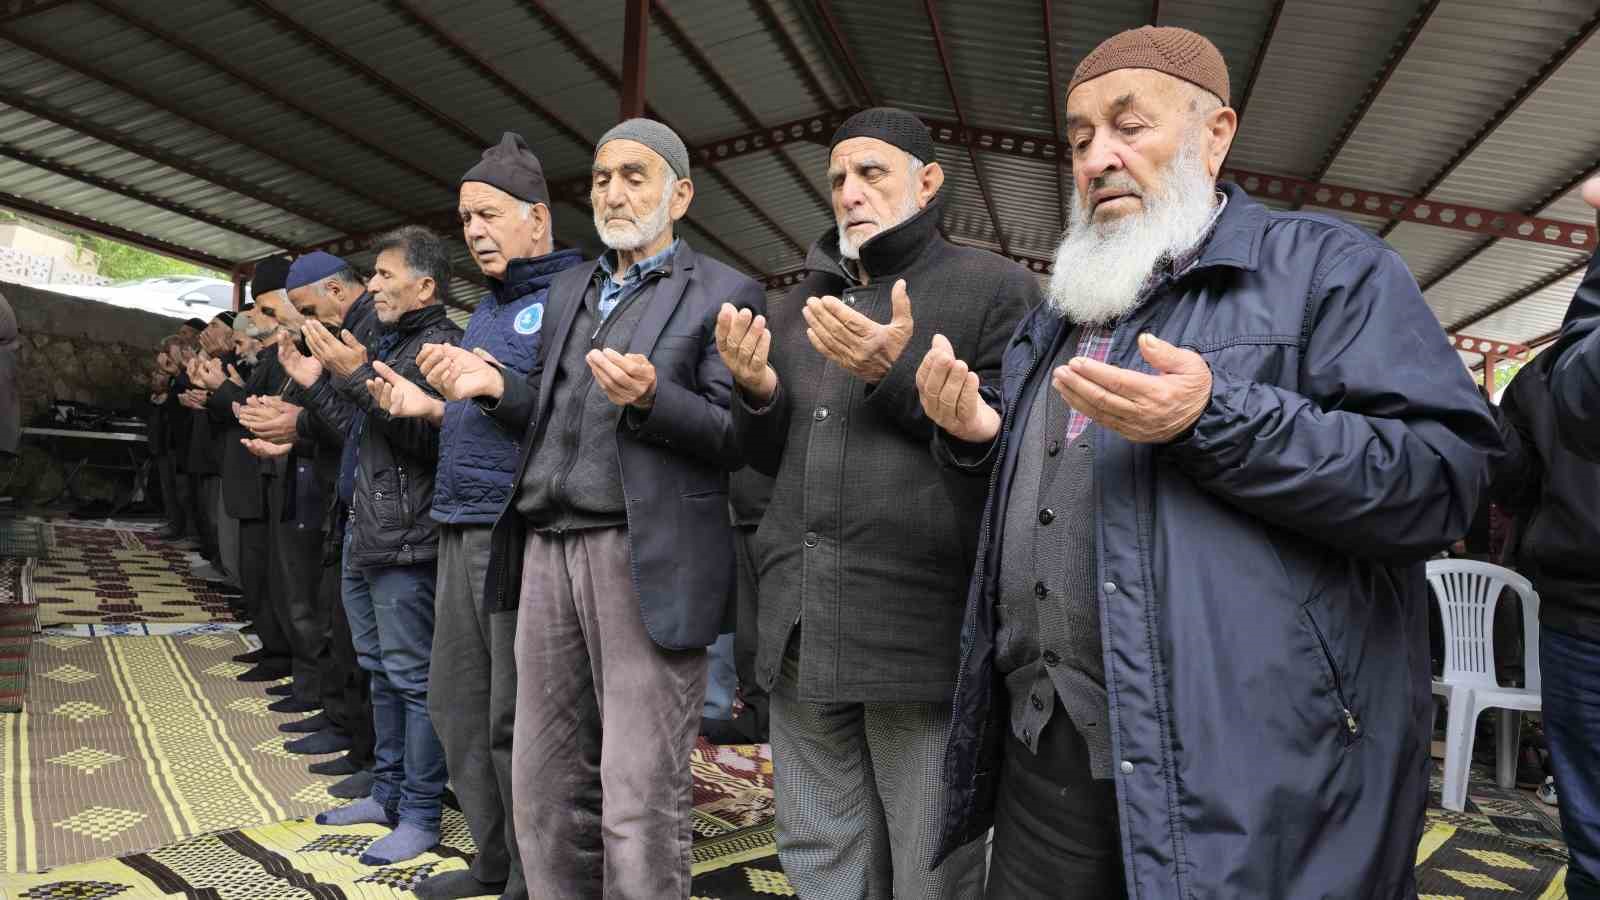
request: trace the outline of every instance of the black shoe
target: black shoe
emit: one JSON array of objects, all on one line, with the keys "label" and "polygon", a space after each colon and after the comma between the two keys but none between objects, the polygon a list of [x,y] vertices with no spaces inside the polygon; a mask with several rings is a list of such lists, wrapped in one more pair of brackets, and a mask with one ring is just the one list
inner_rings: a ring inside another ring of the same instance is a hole
[{"label": "black shoe", "polygon": [[1536,790],[1544,784],[1547,774],[1538,750],[1533,746],[1524,744],[1519,755],[1515,781],[1517,787],[1530,790]]},{"label": "black shoe", "polygon": [[258,649],[234,655],[231,659],[235,662],[244,663],[253,665],[261,662],[267,658],[265,650],[258,648]]},{"label": "black shoe", "polygon": [[411,889],[413,894],[421,900],[462,900],[462,898],[491,897],[500,897],[506,886],[506,882],[486,883],[479,881],[467,870],[453,870],[429,878],[417,884]]},{"label": "black shoe", "polygon": [[307,718],[283,723],[277,727],[280,732],[292,734],[307,734],[316,732],[332,725],[325,712],[319,712]]},{"label": "black shoe", "polygon": [[283,746],[288,752],[306,755],[323,755],[347,751],[354,745],[350,736],[329,729],[325,729],[300,739],[286,742]]},{"label": "black shoe", "polygon": [[370,796],[374,776],[371,769],[363,769],[326,788],[327,792],[332,796],[339,799],[358,799]]},{"label": "black shoe", "polygon": [[237,681],[250,683],[276,681],[291,674],[287,666],[262,663],[236,677]]},{"label": "black shoe", "polygon": [[351,760],[350,756],[346,754],[335,759],[316,762],[308,765],[308,771],[312,774],[324,776],[348,776],[364,770],[363,768]]},{"label": "black shoe", "polygon": [[158,530],[153,533],[153,537],[158,540],[166,542],[174,541],[182,537],[184,533],[184,529],[174,527],[169,525]]},{"label": "black shoe", "polygon": [[257,630],[253,621],[251,621],[242,626],[239,630],[241,634],[257,634]]},{"label": "black shoe", "polygon": [[315,701],[307,701],[296,698],[291,695],[280,699],[268,705],[268,710],[281,713],[308,713],[321,709],[320,704]]},{"label": "black shoe", "polygon": [[285,697],[292,696],[293,689],[292,684],[275,684],[269,686],[265,689],[265,693],[271,696],[280,697]]}]

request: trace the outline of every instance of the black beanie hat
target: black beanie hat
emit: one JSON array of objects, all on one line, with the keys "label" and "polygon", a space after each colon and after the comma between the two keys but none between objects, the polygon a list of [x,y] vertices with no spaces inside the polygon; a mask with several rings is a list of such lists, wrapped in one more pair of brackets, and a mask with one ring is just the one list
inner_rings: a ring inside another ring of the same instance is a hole
[{"label": "black beanie hat", "polygon": [[856,113],[843,122],[834,134],[830,143],[830,150],[847,139],[865,137],[881,140],[905,151],[925,163],[935,162],[935,151],[931,133],[925,124],[913,114],[901,109],[889,107],[875,107]]},{"label": "black beanie hat", "polygon": [[481,160],[462,176],[461,183],[476,181],[490,185],[525,202],[549,204],[549,195],[541,163],[537,156],[531,152],[522,136],[509,130],[503,134],[500,142],[484,151]]},{"label": "black beanie hat", "polygon": [[230,310],[226,310],[218,313],[212,321],[222,321],[227,327],[232,328],[235,320],[235,312]]},{"label": "black beanie hat", "polygon": [[255,267],[251,283],[251,293],[253,297],[258,297],[266,293],[285,289],[290,263],[287,259],[280,257],[269,257],[258,262]]},{"label": "black beanie hat", "polygon": [[189,318],[184,324],[192,329],[196,331],[202,331],[207,327],[208,323],[202,319],[196,318]]}]

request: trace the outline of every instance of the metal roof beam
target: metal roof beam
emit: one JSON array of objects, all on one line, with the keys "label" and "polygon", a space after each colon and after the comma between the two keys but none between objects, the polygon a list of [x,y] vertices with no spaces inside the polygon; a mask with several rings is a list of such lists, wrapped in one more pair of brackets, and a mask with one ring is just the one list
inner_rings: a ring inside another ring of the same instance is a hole
[{"label": "metal roof beam", "polygon": [[1510,341],[1494,340],[1458,333],[1449,334],[1453,347],[1460,351],[1484,354],[1491,354],[1502,357],[1520,357],[1529,351],[1530,345]]},{"label": "metal roof beam", "polygon": [[40,218],[54,221],[169,256],[207,267],[220,272],[229,272],[234,265],[233,261],[134,232],[67,211],[58,209],[6,192],[0,192],[0,207],[6,207]]},{"label": "metal roof beam", "polygon": [[0,103],[16,108],[37,118],[80,133],[107,145],[147,159],[173,170],[291,214],[304,220],[334,231],[350,230],[350,224],[333,221],[325,211],[315,210],[291,198],[248,183],[237,177],[176,155],[162,148],[117,132],[74,113],[56,109],[41,103],[22,93],[0,85]]},{"label": "metal roof beam", "polygon": [[0,144],[0,156],[98,188],[270,246],[283,248],[291,245],[280,237],[153,194],[130,186],[27,151]]},{"label": "metal roof beam", "polygon": [[322,126],[401,169],[408,171],[431,183],[454,191],[455,184],[391,152],[379,144],[369,141],[354,129],[329,116],[320,113],[275,87],[268,81],[258,78],[230,63],[226,60],[154,21],[136,14],[109,0],[89,0],[95,7],[137,29],[152,35],[249,87],[258,93],[317,122]]},{"label": "metal roof beam", "polygon": [[871,88],[845,38],[841,27],[833,11],[830,0],[816,0],[816,4],[826,29],[844,63],[844,68],[869,106],[880,106],[878,98]]},{"label": "metal roof beam", "polygon": [[[924,0],[924,6],[949,96],[959,124],[963,130],[967,130],[967,121],[962,109],[953,74],[953,69],[934,0]],[[967,149],[969,159],[1002,254],[1010,256],[1010,248],[995,206],[992,193],[977,156],[975,147],[969,143]]]},{"label": "metal roof beam", "polygon": [[474,149],[481,149],[487,142],[484,138],[459,120],[440,110],[414,92],[383,75],[352,54],[304,26],[292,16],[279,10],[267,0],[242,0],[248,5],[274,21],[284,30],[318,49],[323,55],[333,58],[365,80],[373,82],[386,92],[417,108]]},{"label": "metal roof beam", "polygon": [[830,110],[836,108],[829,94],[816,73],[806,60],[793,36],[772,11],[769,0],[749,0],[749,4],[768,33],[773,35],[790,66],[799,73],[807,88],[822,106]]},{"label": "metal roof beam", "polygon": [[[1530,215],[1545,209],[1590,178],[1600,175],[1600,162],[1584,171],[1580,172],[1527,208]],[[1499,237],[1508,237],[1512,235],[1493,235],[1491,239],[1482,242],[1448,265],[1445,269],[1421,286],[1425,292],[1455,273],[1493,246]],[[1560,226],[1571,227],[1571,223],[1559,221]],[[1534,219],[1534,221],[1551,221],[1553,220]]]},{"label": "metal roof beam", "polygon": [[176,108],[171,102],[133,85],[109,71],[80,59],[72,59],[51,47],[17,33],[13,28],[0,27],[0,37],[34,54],[74,72],[96,80],[192,126],[218,135],[239,146],[250,150],[329,186],[355,196],[376,207],[398,213],[399,208],[377,197],[350,186],[326,179],[314,164],[295,161],[242,131],[213,122],[206,122]]},{"label": "metal roof beam", "polygon": [[625,0],[625,11],[623,45],[623,68],[621,80],[619,121],[644,116],[647,93],[649,24],[652,5],[651,0]]},{"label": "metal roof beam", "polygon": [[1223,169],[1223,177],[1232,180],[1254,195],[1356,214],[1387,216],[1408,221],[1479,234],[1548,244],[1572,250],[1593,252],[1596,247],[1596,230],[1594,226],[1458,204],[1439,202],[1420,197],[1411,197],[1237,169]]},{"label": "metal roof beam", "polygon": [[1287,0],[1276,0],[1268,25],[1259,43],[1245,87],[1238,104],[1233,107],[1242,125],[1247,105],[1251,98],[1271,42],[1274,37]]},{"label": "metal roof beam", "polygon": [[63,6],[67,5],[74,0],[17,0],[0,4],[0,23],[16,21]]},{"label": "metal roof beam", "polygon": [[[1053,135],[1062,147],[1067,146],[1062,131],[1064,120],[1059,105],[1062,97],[1056,64],[1056,52],[1052,14],[1053,0],[1042,0],[1041,4],[1048,76],[1048,107]],[[1068,223],[1067,207],[1066,168],[1064,154],[1054,165],[1056,185],[1059,229],[1064,232]]]},{"label": "metal roof beam", "polygon": [[1337,157],[1356,130],[1438,7],[1441,0],[1425,0],[1417,14],[1410,21],[1406,30],[1394,46],[1382,67],[1355,108],[1347,119],[1320,163],[1308,180],[1319,181],[1326,175]]},{"label": "metal roof beam", "polygon": [[[1487,119],[1478,130],[1416,193],[1425,196],[1433,192],[1475,151],[1500,127],[1569,59],[1588,42],[1600,28],[1600,11],[1597,11],[1518,91],[1508,102]],[[1377,233],[1379,237],[1386,238],[1401,222],[1392,220]]]},{"label": "metal roof beam", "polygon": [[[663,32],[679,49],[750,128],[762,128],[761,121],[754,111],[715,67],[712,61],[659,0],[651,0],[659,24]],[[763,220],[802,256],[807,252],[807,248],[782,228],[775,218],[742,191],[723,173],[719,173],[725,185],[739,201]],[[800,184],[805,194],[813,196],[811,183],[789,157],[779,152],[776,157],[787,173]],[[832,209],[817,198],[826,215],[832,217]]]},{"label": "metal roof beam", "polygon": [[1507,297],[1495,302],[1485,309],[1467,316],[1445,327],[1447,332],[1453,332],[1470,327],[1487,318],[1585,269],[1589,262],[1589,258],[1585,257],[1576,260]]},{"label": "metal roof beam", "polygon": [[[540,19],[547,29],[554,33],[594,74],[620,93],[622,88],[620,75],[607,64],[553,12],[539,0],[523,0],[524,8]],[[699,226],[686,216],[684,222],[702,234],[732,260],[746,267],[750,273],[763,273],[762,268],[707,229]],[[733,183],[715,169],[713,161],[701,158],[712,173],[737,201],[744,203],[748,201]],[[589,206],[588,176],[584,176],[581,190],[568,192],[585,207]],[[757,214],[763,217],[778,234],[793,243],[792,239],[771,218],[756,210]],[[645,114],[672,127],[662,116],[646,104]],[[592,146],[592,141],[585,140],[585,146]],[[753,203],[748,203],[747,208],[753,208]]]}]

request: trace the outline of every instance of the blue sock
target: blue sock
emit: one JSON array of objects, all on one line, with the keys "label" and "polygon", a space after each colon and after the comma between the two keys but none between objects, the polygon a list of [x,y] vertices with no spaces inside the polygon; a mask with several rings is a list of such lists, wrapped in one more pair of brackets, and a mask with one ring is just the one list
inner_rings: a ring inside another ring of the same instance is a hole
[{"label": "blue sock", "polygon": [[402,821],[390,834],[370,845],[358,860],[364,865],[388,865],[411,859],[427,851],[439,842],[439,833],[436,828],[430,830]]},{"label": "blue sock", "polygon": [[360,824],[370,824],[393,825],[395,821],[394,816],[380,804],[369,796],[343,807],[316,815],[316,824],[323,825],[344,826]]}]

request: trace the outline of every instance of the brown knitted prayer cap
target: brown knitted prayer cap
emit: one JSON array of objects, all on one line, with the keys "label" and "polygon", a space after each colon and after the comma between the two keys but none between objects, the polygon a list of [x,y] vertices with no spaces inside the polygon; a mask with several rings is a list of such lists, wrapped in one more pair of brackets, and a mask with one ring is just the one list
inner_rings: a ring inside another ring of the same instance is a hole
[{"label": "brown knitted prayer cap", "polygon": [[1225,105],[1229,103],[1229,76],[1223,57],[1213,43],[1203,36],[1183,28],[1146,26],[1116,34],[1101,43],[1079,64],[1067,89],[1068,94],[1083,83],[1116,70],[1132,68],[1152,69],[1194,84],[1216,95]]}]

